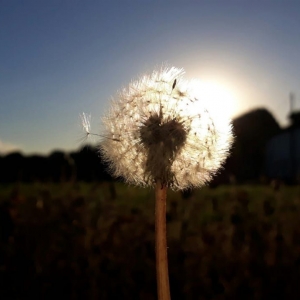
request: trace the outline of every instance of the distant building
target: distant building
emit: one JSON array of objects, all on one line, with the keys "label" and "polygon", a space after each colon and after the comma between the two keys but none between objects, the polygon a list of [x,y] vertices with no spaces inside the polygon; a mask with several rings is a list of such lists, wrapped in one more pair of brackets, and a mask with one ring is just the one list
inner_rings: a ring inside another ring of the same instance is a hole
[{"label": "distant building", "polygon": [[299,178],[300,174],[300,112],[290,114],[291,126],[286,129],[282,130],[282,132],[269,140],[266,147],[266,175],[272,178],[277,178],[289,181],[294,181]]}]

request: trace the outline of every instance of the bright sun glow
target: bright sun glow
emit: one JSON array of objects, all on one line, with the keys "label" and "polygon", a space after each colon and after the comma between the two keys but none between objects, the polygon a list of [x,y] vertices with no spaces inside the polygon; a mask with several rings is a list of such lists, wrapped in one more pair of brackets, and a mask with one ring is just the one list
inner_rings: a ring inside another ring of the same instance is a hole
[{"label": "bright sun glow", "polygon": [[199,99],[209,111],[209,112],[214,114],[214,116],[218,119],[228,118],[232,118],[234,113],[235,113],[237,101],[236,102],[236,97],[232,91],[224,85],[213,81],[198,81],[195,85],[197,95],[198,95]]}]

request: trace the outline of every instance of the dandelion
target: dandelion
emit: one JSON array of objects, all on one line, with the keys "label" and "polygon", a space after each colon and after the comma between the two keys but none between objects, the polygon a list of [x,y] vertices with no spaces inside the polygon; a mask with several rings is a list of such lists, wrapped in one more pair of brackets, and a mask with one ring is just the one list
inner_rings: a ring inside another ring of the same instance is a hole
[{"label": "dandelion", "polygon": [[104,126],[104,131],[101,135],[107,137],[101,142],[100,149],[104,160],[109,163],[111,173],[115,176],[121,176],[129,183],[144,186],[155,186],[156,192],[156,250],[158,295],[158,299],[170,299],[167,261],[166,234],[166,191],[168,187],[174,190],[180,190],[202,186],[209,181],[222,165],[228,154],[232,141],[231,124],[225,119],[216,119],[204,108],[203,101],[197,94],[194,82],[183,80],[184,70],[173,68],[154,71],[151,75],[142,77],[138,80],[130,83],[128,87],[120,91],[110,110],[103,120]]},{"label": "dandelion", "polygon": [[153,186],[159,179],[165,185],[175,190],[179,190],[201,186],[208,182],[221,166],[227,156],[232,141],[231,126],[228,121],[213,120],[212,117],[202,104],[203,100],[196,95],[194,82],[188,82],[183,79],[183,70],[174,68],[154,72],[149,76],[144,76],[139,80],[131,83],[127,89],[123,89],[119,94],[117,100],[113,102],[111,109],[104,119],[105,129],[103,135],[109,138],[104,140],[101,144],[101,148],[104,159],[109,162],[111,171],[116,176],[122,176],[128,183],[145,186]]}]

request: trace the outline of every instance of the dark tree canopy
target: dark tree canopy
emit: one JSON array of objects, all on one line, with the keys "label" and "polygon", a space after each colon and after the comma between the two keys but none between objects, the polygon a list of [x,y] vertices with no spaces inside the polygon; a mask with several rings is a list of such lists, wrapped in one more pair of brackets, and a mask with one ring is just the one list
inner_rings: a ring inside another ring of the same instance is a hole
[{"label": "dark tree canopy", "polygon": [[[0,158],[0,182],[7,182],[22,181],[29,182],[37,180],[54,182],[70,180],[93,181],[112,180],[106,171],[107,167],[101,159],[99,151],[96,147],[88,146],[84,146],[78,152],[65,153],[61,151],[53,151],[48,157],[36,155],[28,156],[24,156],[20,153],[13,153]],[[279,124],[268,110],[264,109],[256,109],[245,114],[233,120],[233,126],[235,138],[230,157],[227,160],[222,171],[216,177],[212,184],[217,183],[226,183],[231,174],[239,181],[257,180],[264,172],[265,147],[267,141],[281,131]],[[295,123],[299,118],[299,113],[292,116]]]},{"label": "dark tree canopy", "polygon": [[236,136],[232,154],[233,171],[237,178],[244,180],[252,180],[257,178],[264,173],[264,167],[265,147],[268,140],[279,133],[281,129],[279,125],[270,112],[265,109],[257,109],[241,116],[233,121],[234,132]]},{"label": "dark tree canopy", "polygon": [[233,175],[240,182],[257,180],[259,176],[264,174],[265,147],[268,140],[279,133],[281,130],[279,124],[268,110],[262,108],[251,111],[233,120],[233,130],[235,138],[230,157],[226,161],[224,168],[215,179],[214,182],[228,182],[230,175]]}]

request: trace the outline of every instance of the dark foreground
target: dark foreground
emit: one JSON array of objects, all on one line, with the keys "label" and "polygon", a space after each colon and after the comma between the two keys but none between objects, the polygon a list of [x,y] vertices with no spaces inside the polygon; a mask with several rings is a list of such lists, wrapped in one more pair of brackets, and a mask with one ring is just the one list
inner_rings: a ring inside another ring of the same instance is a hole
[{"label": "dark foreground", "polygon": [[[53,299],[57,298],[72,299],[156,299],[155,257],[154,244],[154,197],[152,191],[128,187],[121,184],[69,184],[41,184],[0,186],[0,299]],[[284,187],[276,191],[269,187],[239,187],[221,187],[211,190],[207,188],[197,191],[190,197],[183,198],[180,193],[169,193],[168,198],[168,248],[171,291],[172,299],[300,299],[300,187]]]}]

